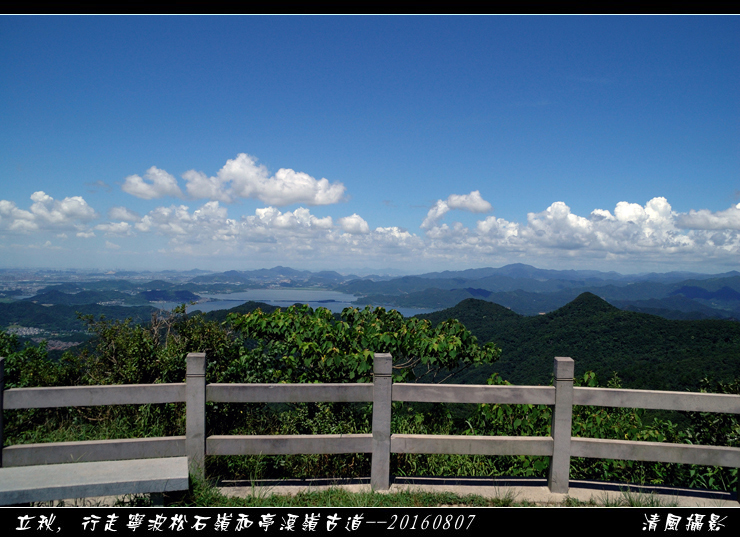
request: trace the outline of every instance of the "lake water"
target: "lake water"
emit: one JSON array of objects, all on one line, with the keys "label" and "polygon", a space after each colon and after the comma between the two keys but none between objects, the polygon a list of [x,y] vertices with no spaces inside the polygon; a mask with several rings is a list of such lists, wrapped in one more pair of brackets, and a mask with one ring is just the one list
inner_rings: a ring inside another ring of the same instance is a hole
[{"label": "lake water", "polygon": [[[350,303],[358,297],[353,295],[332,291],[316,289],[253,289],[245,291],[226,294],[204,294],[200,296],[211,300],[188,307],[188,312],[199,310],[203,312],[233,308],[249,301],[262,302],[282,308],[286,308],[296,303],[308,304],[313,308],[324,307],[337,314],[347,307],[358,307]],[[376,304],[387,309],[397,309],[403,316],[408,317],[423,313],[430,313],[439,309],[417,308],[394,308],[380,304]],[[169,310],[181,304],[179,303],[161,302],[152,305],[160,308]]]}]

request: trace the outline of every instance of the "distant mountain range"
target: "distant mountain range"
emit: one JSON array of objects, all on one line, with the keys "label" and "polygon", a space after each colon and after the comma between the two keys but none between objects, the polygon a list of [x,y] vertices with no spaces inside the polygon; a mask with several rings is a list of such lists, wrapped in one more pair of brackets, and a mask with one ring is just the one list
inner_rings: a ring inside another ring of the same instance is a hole
[{"label": "distant mountain range", "polygon": [[740,319],[740,272],[736,271],[712,275],[685,272],[653,273],[638,275],[622,275],[612,272],[569,270],[565,271],[540,269],[527,265],[515,264],[502,267],[440,272],[376,281],[366,279],[349,281],[337,285],[335,289],[360,296],[354,303],[358,305],[372,304],[396,307],[440,308],[451,307],[468,298],[476,298],[502,305],[524,315],[535,315],[552,311],[567,304],[583,292],[591,292],[621,309],[655,314],[671,319],[702,319],[707,318]]},{"label": "distant mountain range", "polygon": [[651,281],[672,282],[690,279],[701,279],[736,276],[740,276],[740,272],[736,271],[713,275],[689,272],[647,273],[628,275],[623,275],[613,271],[607,272],[592,270],[563,270],[541,269],[526,264],[516,263],[497,268],[484,268],[455,271],[433,272],[420,275],[420,277],[432,279],[443,278],[481,279],[490,276],[506,276],[517,279],[524,278],[546,280],[573,280],[584,281],[593,280],[636,281]]},{"label": "distant mountain range", "polygon": [[688,272],[649,273],[628,275],[590,270],[550,270],[519,263],[503,266],[427,273],[418,275],[397,277],[371,275],[361,278],[353,274],[343,275],[335,271],[314,272],[282,266],[253,270],[207,273],[196,271],[182,273],[163,271],[156,274],[168,279],[147,281],[141,279],[142,273],[131,273],[132,280],[120,279],[122,272],[100,280],[64,282],[40,289],[30,300],[43,304],[82,304],[116,302],[128,305],[144,305],[150,301],[189,301],[198,299],[201,293],[226,293],[266,287],[301,287],[334,290],[358,296],[355,305],[440,309],[451,307],[466,299],[474,298],[496,303],[524,315],[535,315],[557,310],[584,292],[593,293],[622,310],[648,313],[675,320],[700,319],[740,319],[740,272],[732,271],[720,274],[704,274]]},{"label": "distant mountain range", "polygon": [[225,283],[240,284],[271,283],[283,283],[324,284],[334,284],[345,281],[359,279],[356,275],[345,276],[333,271],[312,272],[307,270],[298,270],[287,267],[277,266],[270,269],[262,269],[247,271],[238,271],[234,270],[220,273],[198,276],[190,280],[193,283]]},{"label": "distant mountain range", "polygon": [[[403,277],[342,275],[335,271],[309,271],[280,266],[265,269],[211,273],[197,270],[185,272],[163,271],[151,274],[163,279],[147,281],[145,272],[123,272],[89,275],[90,280],[82,281],[79,273],[39,273],[40,282],[48,282],[45,287],[32,287],[35,295],[25,300],[40,305],[70,306],[107,305],[145,306],[152,302],[196,302],[202,294],[228,293],[266,287],[302,287],[337,291],[355,295],[357,305],[440,309],[450,308],[468,299],[476,299],[500,305],[522,315],[531,316],[556,311],[587,291],[622,310],[657,315],[671,320],[740,319],[740,272],[734,271],[714,275],[688,272],[651,273],[632,275],[590,270],[549,270],[523,264],[511,264],[497,268],[492,267],[428,273]],[[0,311],[23,294],[18,286],[6,285],[0,296]]]}]

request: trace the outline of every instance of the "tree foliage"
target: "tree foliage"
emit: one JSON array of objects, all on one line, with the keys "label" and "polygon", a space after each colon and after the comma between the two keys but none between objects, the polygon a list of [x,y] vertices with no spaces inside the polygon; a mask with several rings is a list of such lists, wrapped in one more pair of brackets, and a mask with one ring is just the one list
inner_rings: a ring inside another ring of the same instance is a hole
[{"label": "tree foliage", "polygon": [[500,350],[492,343],[479,345],[476,338],[457,320],[448,320],[433,327],[429,321],[403,317],[397,310],[345,308],[338,321],[326,308],[313,309],[305,305],[267,313],[257,310],[244,315],[231,315],[229,320],[234,330],[239,331],[245,339],[256,340],[257,346],[252,352],[261,359],[276,381],[295,382],[371,382],[373,367],[373,354],[377,352],[390,353],[394,361],[394,381],[405,381],[425,378],[440,379],[461,368],[493,363],[500,357]]}]

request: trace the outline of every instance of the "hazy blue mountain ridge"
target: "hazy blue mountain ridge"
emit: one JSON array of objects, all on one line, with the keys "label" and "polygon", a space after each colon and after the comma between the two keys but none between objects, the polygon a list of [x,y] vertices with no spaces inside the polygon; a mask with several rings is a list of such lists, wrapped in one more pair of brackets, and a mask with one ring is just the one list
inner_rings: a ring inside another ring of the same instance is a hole
[{"label": "hazy blue mountain ridge", "polygon": [[[612,272],[543,270],[526,265],[509,265],[498,269],[474,269],[462,271],[448,271],[381,281],[356,280],[339,285],[335,289],[361,296],[353,302],[359,306],[367,304],[401,307],[441,308],[450,307],[467,298],[480,298],[500,304],[525,315],[534,315],[548,312],[563,306],[583,292],[590,292],[622,308],[659,314],[667,318],[737,318],[740,311],[740,273],[734,271],[720,275],[704,275],[689,273],[648,274],[641,280],[639,275],[622,276]],[[674,300],[675,295],[683,296],[686,300]],[[692,279],[680,280],[679,276],[688,276]],[[546,276],[555,277],[550,279],[542,279]]]}]

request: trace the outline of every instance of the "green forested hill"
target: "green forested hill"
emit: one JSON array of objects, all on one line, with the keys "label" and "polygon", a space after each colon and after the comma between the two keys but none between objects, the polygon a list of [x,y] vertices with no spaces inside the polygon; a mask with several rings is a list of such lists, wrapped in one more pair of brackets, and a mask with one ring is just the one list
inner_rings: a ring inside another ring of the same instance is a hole
[{"label": "green forested hill", "polygon": [[[222,322],[226,321],[228,315],[233,313],[242,314],[246,314],[259,308],[266,313],[270,313],[278,308],[277,306],[273,306],[262,302],[249,301],[230,309],[214,310],[203,314],[206,321]],[[191,314],[202,313],[198,310],[194,310]]]},{"label": "green forested hill", "polygon": [[467,372],[463,382],[482,383],[494,370],[515,384],[548,384],[551,378],[553,358],[557,356],[571,356],[576,362],[576,376],[593,369],[604,382],[616,371],[627,388],[673,390],[698,389],[700,380],[705,377],[727,380],[740,376],[740,323],[722,320],[670,320],[652,315],[619,310],[591,293],[583,293],[570,303],[550,313],[533,317],[521,316],[495,304],[475,299],[465,300],[453,308],[421,316],[436,324],[448,318],[457,318],[482,342],[492,341],[502,348],[502,359],[496,364]]},{"label": "green forested hill", "polygon": [[95,304],[75,305],[59,305],[45,306],[24,301],[17,301],[10,303],[0,303],[0,327],[15,325],[40,328],[45,330],[60,331],[83,330],[87,328],[85,323],[79,320],[78,313],[85,315],[91,314],[97,318],[102,315],[111,320],[131,318],[135,323],[148,322],[156,309],[149,306],[135,306],[131,307],[119,306],[103,306]]},{"label": "green forested hill", "polygon": [[40,304],[68,305],[69,306],[91,304],[116,301],[126,305],[147,305],[149,300],[140,296],[133,296],[129,294],[117,291],[110,290],[104,291],[82,291],[74,293],[61,292],[57,290],[49,290],[27,299],[24,301]]}]

